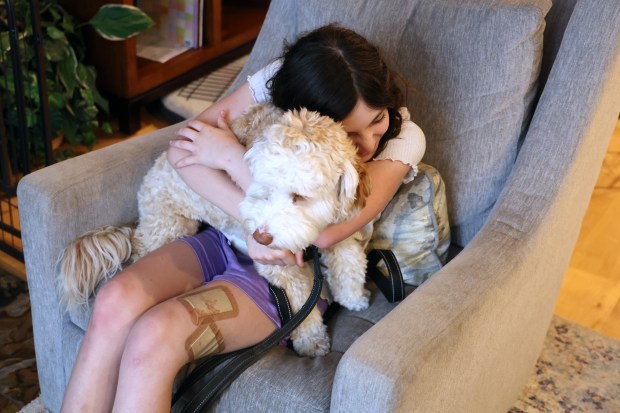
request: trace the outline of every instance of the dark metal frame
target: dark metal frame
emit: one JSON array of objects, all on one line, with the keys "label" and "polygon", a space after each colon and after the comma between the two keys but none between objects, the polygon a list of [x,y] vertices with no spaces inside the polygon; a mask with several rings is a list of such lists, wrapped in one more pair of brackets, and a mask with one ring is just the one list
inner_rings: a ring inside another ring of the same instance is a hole
[{"label": "dark metal frame", "polygon": [[[45,60],[42,42],[39,3],[35,0],[28,0],[33,36],[23,36],[20,41],[20,30],[24,29],[15,13],[14,0],[3,0],[6,10],[8,25],[9,50],[5,50],[0,41],[0,64],[5,72],[11,70],[13,74],[18,127],[7,125],[3,115],[5,111],[0,100],[0,249],[23,262],[19,224],[16,220],[17,215],[16,188],[20,177],[32,172],[32,137],[27,125],[26,114],[27,116],[25,87],[22,69],[22,50],[33,48],[37,69],[37,81],[39,100],[41,102],[40,115],[41,134],[43,138],[44,146],[45,164],[50,165],[53,161],[51,141],[50,122],[47,94],[45,70]],[[5,56],[10,53],[11,68]]]}]

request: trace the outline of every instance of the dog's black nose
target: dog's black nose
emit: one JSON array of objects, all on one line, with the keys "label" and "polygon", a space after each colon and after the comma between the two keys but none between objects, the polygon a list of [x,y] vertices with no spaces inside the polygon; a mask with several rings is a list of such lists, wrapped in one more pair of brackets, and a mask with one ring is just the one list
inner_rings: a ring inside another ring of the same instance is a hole
[{"label": "dog's black nose", "polygon": [[253,237],[258,243],[266,246],[270,245],[273,241],[273,236],[267,232],[266,232],[260,228],[257,228],[253,234]]}]

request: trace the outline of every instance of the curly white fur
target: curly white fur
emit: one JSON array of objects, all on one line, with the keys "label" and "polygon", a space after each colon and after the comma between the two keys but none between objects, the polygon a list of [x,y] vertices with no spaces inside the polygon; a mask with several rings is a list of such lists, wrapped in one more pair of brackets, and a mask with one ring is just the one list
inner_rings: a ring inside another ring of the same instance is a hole
[{"label": "curly white fur", "polygon": [[[241,224],[191,190],[168,162],[165,153],[161,155],[146,175],[138,193],[139,222],[134,232],[130,227],[105,227],[88,232],[68,246],[60,260],[60,270],[65,300],[69,304],[85,304],[98,282],[119,270],[122,264],[129,259],[134,261],[149,252],[180,237],[196,232],[200,221],[207,222],[224,233],[236,248],[247,252],[246,234],[255,234],[256,239],[275,248],[287,249],[295,252],[307,247],[327,225],[349,219],[359,211],[369,192],[369,182],[355,149],[341,126],[329,118],[306,110],[283,112],[268,104],[252,106],[249,111],[230,125],[233,132],[248,149],[246,157],[253,179],[240,206]],[[322,258],[327,267],[327,281],[335,300],[350,309],[358,310],[368,307],[368,292],[364,289],[366,259],[361,245],[351,237],[323,251]],[[294,312],[298,311],[310,293],[312,282],[311,267],[257,265],[258,272],[271,283],[285,289]],[[293,345],[298,353],[311,356],[326,354],[329,350],[329,338],[318,310],[314,309],[307,319],[292,333]]]}]

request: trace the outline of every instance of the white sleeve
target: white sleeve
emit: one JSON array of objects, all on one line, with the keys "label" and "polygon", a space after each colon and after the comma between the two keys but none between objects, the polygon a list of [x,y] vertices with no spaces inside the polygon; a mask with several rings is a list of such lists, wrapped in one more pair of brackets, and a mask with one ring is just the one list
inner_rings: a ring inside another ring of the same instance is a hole
[{"label": "white sleeve", "polygon": [[417,166],[424,154],[426,146],[425,137],[423,132],[420,127],[410,120],[409,111],[405,108],[401,108],[400,112],[403,120],[400,132],[398,136],[389,140],[384,149],[374,160],[388,160],[399,161],[410,166],[411,169],[405,178],[404,183],[410,182],[415,176],[418,170]]},{"label": "white sleeve", "polygon": [[249,76],[247,78],[252,95],[256,104],[271,101],[271,97],[267,87],[267,83],[279,69],[281,65],[281,59],[278,59],[264,67],[254,74]]}]

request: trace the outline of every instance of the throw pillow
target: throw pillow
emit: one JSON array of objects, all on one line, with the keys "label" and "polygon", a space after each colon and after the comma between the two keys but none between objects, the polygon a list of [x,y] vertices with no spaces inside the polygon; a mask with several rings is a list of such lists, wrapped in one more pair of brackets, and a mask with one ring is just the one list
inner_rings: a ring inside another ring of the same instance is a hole
[{"label": "throw pillow", "polygon": [[446,199],[445,186],[439,172],[431,166],[421,163],[418,167],[418,173],[412,181],[401,186],[380,217],[375,223],[373,233],[368,246],[368,252],[372,249],[384,249],[391,250],[398,260],[405,283],[418,286],[442,267],[446,260],[450,241],[450,228],[448,220],[448,211]]}]

